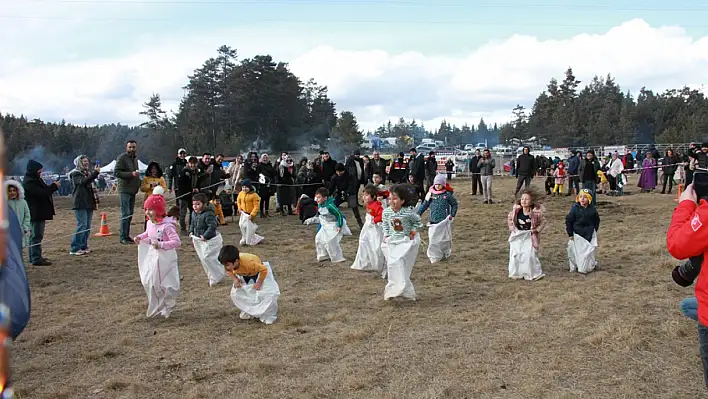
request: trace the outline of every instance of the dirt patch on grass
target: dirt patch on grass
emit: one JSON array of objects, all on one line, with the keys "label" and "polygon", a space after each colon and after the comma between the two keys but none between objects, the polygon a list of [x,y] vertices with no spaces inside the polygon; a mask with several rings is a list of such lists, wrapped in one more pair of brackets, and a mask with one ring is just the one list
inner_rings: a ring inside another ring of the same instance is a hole
[{"label": "dirt patch on grass", "polygon": [[[188,239],[179,252],[182,293],[173,316],[167,320],[145,320],[146,299],[137,272],[137,249],[119,245],[117,236],[91,239],[92,255],[74,258],[68,256],[68,235],[75,227],[68,200],[57,200],[57,219],[48,224],[45,254],[56,263],[50,268],[28,267],[33,297],[32,323],[18,341],[14,352],[15,386],[20,398],[107,398],[130,397],[171,398],[232,398],[259,397],[288,398],[599,398],[653,397],[694,398],[704,395],[695,324],[679,315],[678,302],[693,291],[675,286],[669,275],[674,262],[665,250],[665,234],[674,205],[673,196],[638,194],[620,198],[601,196],[600,269],[585,277],[567,272],[565,221],[571,198],[547,198],[549,229],[541,239],[541,259],[546,278],[534,283],[507,280],[508,251],[506,218],[511,206],[512,180],[495,179],[496,205],[483,205],[481,196],[471,197],[468,181],[454,181],[461,208],[454,225],[454,252],[452,260],[431,266],[422,249],[412,275],[420,300],[415,303],[383,302],[384,279],[348,269],[356,254],[358,230],[343,240],[343,252],[350,262],[335,265],[316,263],[313,243],[316,226],[301,226],[295,217],[273,217],[258,222],[267,241],[251,251],[271,263],[282,291],[279,320],[272,326],[240,319],[229,298],[230,285],[224,283],[211,289]],[[117,233],[119,212],[116,199],[107,197],[102,205],[108,213],[111,232]],[[239,243],[237,221],[221,229],[225,243]],[[132,227],[135,234],[143,227],[139,219]]]}]

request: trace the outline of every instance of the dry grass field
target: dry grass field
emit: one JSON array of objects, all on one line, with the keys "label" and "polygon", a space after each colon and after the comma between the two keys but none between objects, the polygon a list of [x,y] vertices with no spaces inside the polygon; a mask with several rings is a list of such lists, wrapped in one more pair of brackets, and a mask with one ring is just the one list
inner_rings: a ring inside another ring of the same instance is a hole
[{"label": "dry grass field", "polygon": [[[347,264],[320,264],[315,261],[314,226],[301,226],[296,217],[275,216],[258,223],[267,243],[250,250],[271,263],[281,288],[279,320],[272,326],[241,320],[229,297],[230,283],[210,288],[190,241],[185,241],[179,253],[183,288],[176,310],[169,319],[145,319],[146,298],[137,271],[137,248],[120,246],[117,236],[91,239],[92,255],[74,258],[68,256],[68,235],[76,226],[67,199],[56,200],[57,217],[48,227],[45,255],[55,262],[51,268],[27,267],[33,295],[32,321],[17,343],[14,353],[15,387],[20,398],[566,398],[695,398],[705,396],[695,324],[681,315],[677,304],[693,291],[675,286],[669,275],[675,262],[665,250],[665,234],[675,202],[673,196],[635,194],[616,199],[600,195],[599,271],[586,276],[568,272],[564,220],[571,198],[546,198],[550,227],[541,238],[541,259],[546,278],[537,282],[513,281],[507,278],[508,251],[506,217],[511,207],[513,180],[495,179],[496,205],[483,205],[480,197],[471,197],[468,180],[455,180],[460,208],[454,227],[453,259],[431,267],[423,245],[412,275],[419,302],[383,301],[384,281],[376,276],[348,269],[356,254],[358,227],[342,242]],[[118,211],[116,198],[105,198],[103,206],[108,213],[111,232],[118,234]],[[221,229],[225,242],[239,243],[237,222]],[[142,229],[141,219],[133,224],[133,235]],[[351,225],[355,224],[348,210],[343,209]]]}]

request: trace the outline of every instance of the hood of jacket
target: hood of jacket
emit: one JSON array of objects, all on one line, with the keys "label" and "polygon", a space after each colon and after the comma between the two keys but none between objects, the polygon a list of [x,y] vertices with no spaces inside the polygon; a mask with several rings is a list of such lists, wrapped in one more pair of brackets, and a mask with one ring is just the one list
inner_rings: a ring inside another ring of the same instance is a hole
[{"label": "hood of jacket", "polygon": [[29,160],[27,164],[26,171],[26,176],[37,177],[39,176],[37,174],[39,170],[43,169],[43,165],[40,163],[34,160]]},{"label": "hood of jacket", "polygon": [[25,192],[23,187],[21,183],[15,180],[8,180],[4,182],[5,189],[7,190],[8,187],[13,186],[17,189],[19,199],[24,199],[25,197]]}]

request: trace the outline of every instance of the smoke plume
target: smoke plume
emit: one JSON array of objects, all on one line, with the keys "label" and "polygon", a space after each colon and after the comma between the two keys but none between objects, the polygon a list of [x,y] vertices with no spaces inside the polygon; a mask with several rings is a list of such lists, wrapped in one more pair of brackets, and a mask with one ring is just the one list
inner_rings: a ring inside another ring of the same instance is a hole
[{"label": "smoke plume", "polygon": [[29,160],[35,160],[43,165],[43,172],[53,172],[58,174],[62,173],[65,167],[72,169],[74,156],[63,155],[63,156],[54,154],[48,151],[47,152],[43,146],[37,146],[29,150],[24,152],[14,157],[10,166],[10,174],[17,176],[23,176],[26,172],[27,164]]}]

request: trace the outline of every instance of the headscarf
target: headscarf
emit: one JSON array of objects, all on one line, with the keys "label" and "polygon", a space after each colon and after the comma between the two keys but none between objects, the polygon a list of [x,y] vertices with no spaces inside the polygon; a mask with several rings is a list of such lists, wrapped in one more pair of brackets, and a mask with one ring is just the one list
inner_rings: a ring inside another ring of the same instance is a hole
[{"label": "headscarf", "polygon": [[[83,154],[76,157],[73,162],[75,166],[73,170],[69,172],[69,176],[75,173],[80,173],[87,177],[91,175],[89,168],[83,169],[81,160],[89,158]],[[95,184],[95,180],[86,188],[90,190],[92,195],[94,199],[94,209],[98,209],[97,208],[100,202],[100,198]],[[74,191],[77,189],[74,187]]]}]

